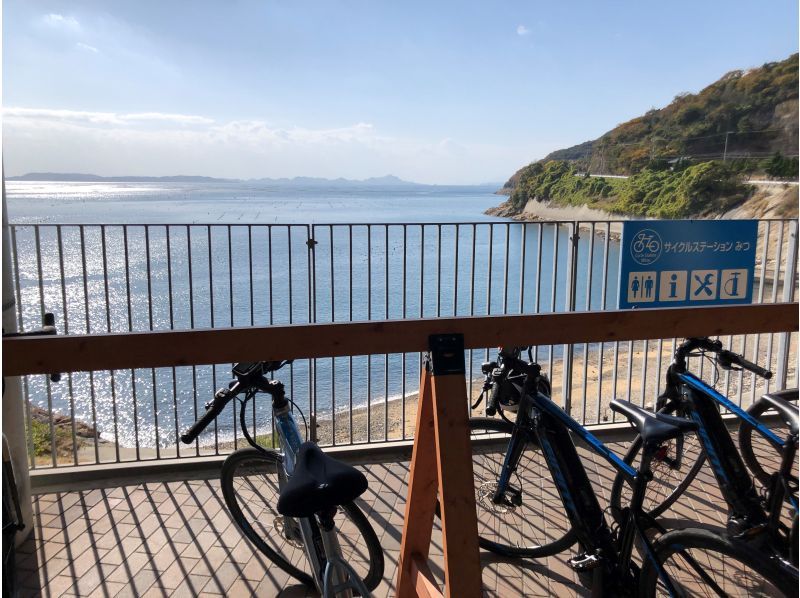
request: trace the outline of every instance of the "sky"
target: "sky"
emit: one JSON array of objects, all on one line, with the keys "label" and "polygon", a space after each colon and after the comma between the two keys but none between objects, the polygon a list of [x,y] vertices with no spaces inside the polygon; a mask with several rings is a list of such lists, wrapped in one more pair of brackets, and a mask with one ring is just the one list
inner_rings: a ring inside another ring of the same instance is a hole
[{"label": "sky", "polygon": [[724,0],[656,2],[449,1],[309,0],[154,1],[74,1],[4,0],[3,5],[3,161],[7,176],[33,172],[76,172],[106,175],[199,175],[242,178],[311,176],[361,178],[393,174],[407,180],[437,184],[475,184],[505,181],[516,169],[553,151],[597,137],[618,124],[671,101],[679,92],[697,92],[727,72],[785,58],[798,50],[798,4],[796,0]]}]

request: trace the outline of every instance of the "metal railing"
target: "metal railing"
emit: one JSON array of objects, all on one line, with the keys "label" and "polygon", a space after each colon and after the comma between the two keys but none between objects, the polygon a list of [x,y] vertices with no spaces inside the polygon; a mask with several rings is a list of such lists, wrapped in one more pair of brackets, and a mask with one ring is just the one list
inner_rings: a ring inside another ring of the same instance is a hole
[{"label": "metal railing", "polygon": [[[59,329],[71,334],[240,326],[616,309],[621,221],[588,222],[259,225],[11,225],[19,329],[37,328],[45,311],[54,311]],[[243,443],[232,409],[192,447],[179,446],[177,438],[219,386],[227,383],[230,364],[69,374],[57,385],[42,376],[25,377],[31,468],[155,459],[225,453]],[[282,376],[290,395],[307,417],[310,433],[322,445],[384,442],[412,438],[421,356],[417,353],[343,357],[297,361]],[[582,422],[595,425],[616,420],[607,403],[620,396],[644,405],[654,402],[676,339],[655,339],[641,342],[568,344],[535,347],[535,356],[552,378],[554,398]],[[778,373],[772,383],[730,371],[719,381],[702,359],[690,366],[744,406],[769,388],[797,385],[797,333],[728,336],[726,345]],[[797,220],[761,220],[753,302],[794,301],[796,285]],[[474,397],[480,390],[480,363],[493,354],[493,349],[468,351],[469,394]],[[252,424],[266,435],[270,429],[268,405],[253,405]]]}]

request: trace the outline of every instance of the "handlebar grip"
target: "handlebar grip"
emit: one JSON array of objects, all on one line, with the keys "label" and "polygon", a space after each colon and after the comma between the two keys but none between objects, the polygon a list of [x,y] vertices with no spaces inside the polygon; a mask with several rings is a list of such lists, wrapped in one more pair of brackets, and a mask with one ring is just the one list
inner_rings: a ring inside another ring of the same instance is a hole
[{"label": "handlebar grip", "polygon": [[235,394],[229,392],[226,388],[217,393],[211,405],[199,420],[185,433],[181,437],[181,441],[186,444],[190,444],[215,420]]},{"label": "handlebar grip", "polygon": [[751,362],[740,356],[735,360],[738,365],[747,370],[763,378],[768,380],[772,378],[773,374],[771,371],[764,368],[756,364]]},{"label": "handlebar grip", "polygon": [[491,417],[495,415],[497,411],[499,400],[500,388],[501,382],[499,379],[495,379],[492,387],[491,392],[487,401],[486,410],[486,414]]}]

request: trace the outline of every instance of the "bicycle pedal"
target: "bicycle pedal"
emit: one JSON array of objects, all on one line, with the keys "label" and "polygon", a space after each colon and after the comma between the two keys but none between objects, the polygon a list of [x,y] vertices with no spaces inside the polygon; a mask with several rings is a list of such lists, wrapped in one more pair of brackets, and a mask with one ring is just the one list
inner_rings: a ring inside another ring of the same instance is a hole
[{"label": "bicycle pedal", "polygon": [[571,568],[576,571],[585,571],[592,570],[598,567],[602,564],[602,557],[593,553],[582,553],[570,558],[567,562]]}]

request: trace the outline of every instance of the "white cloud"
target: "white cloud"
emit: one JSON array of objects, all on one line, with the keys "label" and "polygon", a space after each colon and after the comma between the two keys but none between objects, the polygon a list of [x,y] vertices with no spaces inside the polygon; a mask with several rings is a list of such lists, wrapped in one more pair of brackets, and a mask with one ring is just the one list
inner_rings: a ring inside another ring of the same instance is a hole
[{"label": "white cloud", "polygon": [[172,123],[180,125],[207,125],[213,123],[213,120],[202,116],[153,112],[143,113],[124,113],[77,111],[58,109],[48,109],[13,107],[3,108],[3,115],[7,122],[26,121],[28,124],[46,122],[53,126],[60,124],[69,125],[80,124],[103,125],[118,125],[142,123]]},{"label": "white cloud", "polygon": [[518,36],[526,36],[530,34],[530,31],[525,25],[519,24],[516,30]]},{"label": "white cloud", "polygon": [[409,180],[432,183],[476,183],[504,178],[508,171],[529,158],[531,148],[463,143],[453,139],[420,139],[387,135],[370,123],[360,122],[347,126],[320,128],[276,126],[264,120],[239,120],[220,122],[202,116],[152,112],[130,113],[98,112],[37,108],[9,107],[3,113],[6,172],[14,174],[37,171],[66,172],[90,172],[103,175],[169,175],[178,173],[240,178],[308,176],[341,177],[359,179],[391,173]]},{"label": "white cloud", "polygon": [[99,53],[99,49],[95,47],[88,44],[86,44],[82,42],[77,42],[76,45],[79,48],[95,54]]},{"label": "white cloud", "polygon": [[43,16],[43,22],[50,27],[75,31],[81,30],[80,23],[76,18],[55,13],[50,13]]}]

